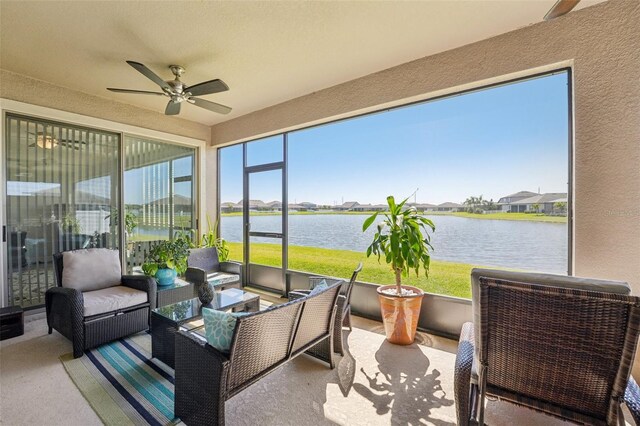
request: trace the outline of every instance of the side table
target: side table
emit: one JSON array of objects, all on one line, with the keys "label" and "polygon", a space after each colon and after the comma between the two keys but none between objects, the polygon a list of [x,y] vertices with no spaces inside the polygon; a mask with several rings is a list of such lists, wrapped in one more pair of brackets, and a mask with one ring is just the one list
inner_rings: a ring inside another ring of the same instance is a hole
[{"label": "side table", "polygon": [[194,298],[196,296],[193,283],[191,283],[180,278],[176,278],[173,284],[166,286],[157,285],[157,307],[162,307]]},{"label": "side table", "polygon": [[19,336],[24,334],[24,318],[23,309],[19,306],[8,306],[10,307],[0,308],[0,340],[3,340]]}]

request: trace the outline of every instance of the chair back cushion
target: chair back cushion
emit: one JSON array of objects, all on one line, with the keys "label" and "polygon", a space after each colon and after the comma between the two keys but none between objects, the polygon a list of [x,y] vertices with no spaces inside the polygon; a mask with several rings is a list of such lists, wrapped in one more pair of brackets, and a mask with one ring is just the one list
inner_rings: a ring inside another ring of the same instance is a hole
[{"label": "chair back cushion", "polygon": [[118,250],[113,250],[101,248],[96,248],[92,249],[87,249],[70,251],[62,253],[62,267],[61,281],[62,287],[71,288],[84,292],[98,290],[120,285],[122,275],[119,254]]},{"label": "chair back cushion", "polygon": [[219,271],[219,261],[217,249],[214,247],[209,247],[207,248],[200,248],[190,249],[189,254],[187,261],[188,266],[198,268],[208,272],[209,271]]},{"label": "chair back cushion", "polygon": [[628,295],[628,287],[625,283],[536,274],[483,270],[472,271],[476,352],[476,362],[481,378],[485,376],[488,392],[510,400],[583,423],[608,422],[617,414],[615,397],[623,395],[637,341],[640,322],[639,299]]}]

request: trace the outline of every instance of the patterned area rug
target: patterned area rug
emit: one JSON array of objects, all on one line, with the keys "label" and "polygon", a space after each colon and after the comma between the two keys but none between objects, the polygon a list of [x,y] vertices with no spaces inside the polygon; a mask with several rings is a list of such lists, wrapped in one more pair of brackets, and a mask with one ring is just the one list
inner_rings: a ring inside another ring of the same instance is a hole
[{"label": "patterned area rug", "polygon": [[[420,336],[419,344],[396,346],[385,341],[384,336],[377,333],[355,328],[350,332],[345,330],[346,354],[336,358],[337,368],[331,370],[326,364],[307,356],[299,356],[230,399],[225,404],[227,426],[338,425],[455,425],[455,411],[453,397],[453,376],[454,354],[434,349],[428,335]],[[145,332],[89,351],[77,360],[66,354],[61,359],[70,377],[105,425],[172,425],[182,423],[173,418],[173,371],[159,361],[151,358],[151,336]]]},{"label": "patterned area rug", "polygon": [[71,378],[105,425],[151,425],[155,426],[172,425],[180,422],[174,416],[174,386],[173,371],[162,363],[152,359],[147,347],[150,339],[146,332],[135,336],[110,343],[86,352],[83,357],[74,360],[71,354],[63,355],[61,360]]}]

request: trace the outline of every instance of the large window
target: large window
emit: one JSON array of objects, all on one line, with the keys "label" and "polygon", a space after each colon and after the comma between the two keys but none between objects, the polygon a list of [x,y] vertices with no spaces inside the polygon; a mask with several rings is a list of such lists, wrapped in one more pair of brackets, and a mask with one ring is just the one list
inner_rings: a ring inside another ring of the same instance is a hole
[{"label": "large window", "polygon": [[[371,212],[384,210],[386,197],[406,198],[435,222],[430,278],[411,276],[405,281],[431,292],[470,298],[469,276],[471,268],[478,266],[565,274],[569,272],[569,139],[569,74],[565,71],[539,77],[287,133],[288,215],[287,269],[347,277],[358,261],[365,260],[365,267],[360,276],[361,280],[382,284],[393,283],[393,277],[388,267],[363,255],[374,231],[362,233],[362,223]],[[222,191],[223,236],[240,243],[242,220],[232,223],[225,208],[232,200]],[[220,188],[231,186],[231,165],[221,168]],[[265,210],[260,217],[252,218],[252,228],[282,212]],[[219,150],[222,160],[233,150],[242,153],[239,145]],[[255,205],[269,200],[251,200]]]},{"label": "large window", "polygon": [[219,174],[221,178],[218,186],[220,205],[220,236],[230,243],[230,248],[229,259],[243,262],[244,257],[243,234],[243,145],[235,145],[219,150]]}]

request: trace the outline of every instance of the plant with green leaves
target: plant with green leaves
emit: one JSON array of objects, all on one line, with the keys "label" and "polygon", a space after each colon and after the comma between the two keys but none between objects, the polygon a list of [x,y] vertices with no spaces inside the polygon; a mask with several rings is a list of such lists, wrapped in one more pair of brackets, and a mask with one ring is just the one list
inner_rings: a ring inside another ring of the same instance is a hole
[{"label": "plant with green leaves", "polygon": [[180,276],[187,270],[187,260],[189,253],[189,249],[191,246],[191,239],[186,235],[177,237],[173,240],[164,240],[152,247],[142,267],[143,272],[149,276],[155,276],[158,269],[174,269]]},{"label": "plant with green leaves", "polygon": [[560,201],[554,203],[553,207],[561,213],[566,213],[567,209],[567,202]]},{"label": "plant with green leaves", "polygon": [[229,247],[227,241],[217,235],[217,231],[220,219],[216,220],[215,226],[212,227],[209,215],[207,213],[207,219],[208,231],[202,235],[201,243],[201,247],[205,248],[212,247],[217,248],[219,261],[223,262],[228,260],[229,254]]},{"label": "plant with green leaves", "polygon": [[[404,207],[409,197],[397,205],[393,196],[388,196],[387,200],[389,211],[383,213],[385,219],[377,225],[377,229],[372,242],[366,250],[367,258],[373,254],[377,255],[379,263],[382,256],[395,274],[396,290],[398,296],[402,295],[401,281],[403,274],[406,278],[412,270],[418,277],[421,267],[428,278],[430,263],[430,252],[433,248],[430,242],[430,232],[435,232],[435,226],[432,221],[418,212],[415,207]],[[367,230],[374,222],[378,216],[378,211],[363,222],[363,232]]]},{"label": "plant with green leaves", "polygon": [[[138,225],[138,216],[132,212],[127,209],[125,212],[125,233],[130,236]],[[113,222],[118,225],[119,219],[119,212],[117,209],[113,209],[111,214],[106,216],[105,219],[113,218]]]},{"label": "plant with green leaves", "polygon": [[70,232],[75,234],[79,234],[82,229],[80,222],[72,213],[68,213],[61,219],[61,226],[65,232]]}]

